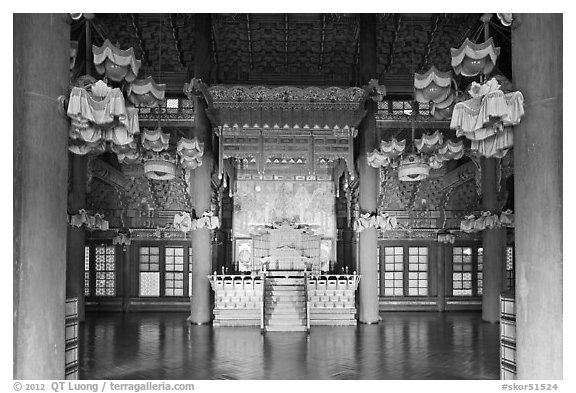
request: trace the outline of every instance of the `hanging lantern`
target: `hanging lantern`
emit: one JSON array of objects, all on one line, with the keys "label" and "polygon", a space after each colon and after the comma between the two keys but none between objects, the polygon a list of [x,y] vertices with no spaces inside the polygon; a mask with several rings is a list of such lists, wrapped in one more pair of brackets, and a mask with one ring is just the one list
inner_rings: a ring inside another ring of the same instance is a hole
[{"label": "hanging lantern", "polygon": [[132,164],[139,162],[141,158],[141,154],[137,147],[137,143],[135,140],[125,145],[118,145],[112,144],[111,149],[117,156],[119,163]]},{"label": "hanging lantern", "polygon": [[390,158],[394,158],[399,156],[404,152],[406,145],[406,140],[398,141],[393,137],[392,140],[388,142],[386,141],[381,141],[380,149],[382,153],[386,155]]},{"label": "hanging lantern", "polygon": [[135,58],[133,48],[122,50],[111,44],[108,38],[100,48],[94,45],[92,47],[95,68],[100,75],[104,74],[111,80],[118,82],[125,80],[130,83],[134,81],[140,69],[141,61]]},{"label": "hanging lantern", "polygon": [[460,74],[467,77],[473,77],[481,73],[485,74],[489,74],[495,66],[497,58],[500,53],[500,48],[494,46],[492,37],[482,43],[478,44],[471,42],[467,37],[463,44],[458,48],[451,48],[452,66],[456,74]]},{"label": "hanging lantern", "polygon": [[178,141],[177,148],[178,155],[179,155],[181,160],[180,162],[183,168],[188,169],[194,169],[197,167],[202,165],[202,158],[204,151],[204,144],[199,142],[199,141],[196,137],[192,139],[182,138]]},{"label": "hanging lantern", "polygon": [[168,148],[169,145],[170,135],[169,133],[163,133],[161,128],[153,129],[145,129],[141,136],[141,143],[145,150],[151,150],[155,152],[159,152]]},{"label": "hanging lantern", "polygon": [[439,103],[432,103],[431,108],[431,113],[435,119],[440,120],[444,120],[449,119],[452,113],[454,106],[455,96],[454,98],[454,93],[450,93],[445,100]]},{"label": "hanging lantern", "polygon": [[168,152],[156,153],[149,151],[144,155],[144,175],[150,179],[157,180],[171,180],[175,178],[176,174],[176,166],[175,159]]},{"label": "hanging lantern", "polygon": [[379,150],[375,149],[372,152],[367,154],[367,157],[368,165],[375,168],[384,167],[390,166],[391,162],[390,157],[382,153]]},{"label": "hanging lantern", "polygon": [[439,130],[431,135],[423,134],[421,139],[415,139],[414,144],[417,149],[419,153],[431,153],[437,149],[438,147],[442,145],[443,141],[443,137]]},{"label": "hanging lantern", "polygon": [[502,24],[503,25],[508,27],[509,25],[510,27],[513,21],[513,14],[511,13],[497,13],[497,16]]},{"label": "hanging lantern", "polygon": [[436,154],[442,161],[457,160],[463,157],[464,153],[464,146],[463,141],[454,142],[450,140],[446,140],[444,144],[439,148]]},{"label": "hanging lantern", "polygon": [[435,103],[445,101],[451,91],[450,87],[452,82],[451,71],[441,72],[433,65],[426,73],[422,74],[415,73],[414,76],[415,100],[421,103],[427,103],[431,101]]},{"label": "hanging lantern", "polygon": [[128,98],[134,105],[152,108],[158,106],[160,102],[164,100],[165,94],[166,84],[156,84],[152,77],[150,76],[142,80],[136,80],[128,86],[127,95]]},{"label": "hanging lantern", "polygon": [[173,225],[175,228],[185,233],[195,229],[193,225],[193,221],[190,215],[190,213],[186,212],[179,212],[174,216]]},{"label": "hanging lantern", "polygon": [[420,181],[425,179],[429,176],[430,168],[428,164],[422,160],[422,159],[419,155],[411,153],[402,159],[398,168],[398,177],[400,181]]}]

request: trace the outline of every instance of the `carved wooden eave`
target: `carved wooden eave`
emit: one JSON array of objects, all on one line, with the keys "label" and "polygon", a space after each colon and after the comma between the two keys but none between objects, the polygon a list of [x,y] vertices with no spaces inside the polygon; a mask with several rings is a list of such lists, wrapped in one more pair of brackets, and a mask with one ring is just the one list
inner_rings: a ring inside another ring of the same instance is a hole
[{"label": "carved wooden eave", "polygon": [[89,177],[95,177],[114,187],[118,188],[122,190],[126,190],[129,181],[124,174],[105,162],[97,158],[92,158],[89,162]]},{"label": "carved wooden eave", "polygon": [[290,127],[318,129],[331,128],[352,128],[356,129],[366,113],[364,109],[364,103],[368,96],[368,90],[356,87],[347,88],[331,87],[326,88],[314,87],[301,88],[295,87],[234,86],[213,86],[208,89],[210,105],[208,112],[216,126],[230,125],[251,126],[258,125],[263,126],[267,124],[271,129],[276,125],[282,128],[286,126]]},{"label": "carved wooden eave", "polygon": [[473,162],[468,162],[445,174],[443,178],[443,187],[444,192],[448,192],[450,190],[458,187],[463,184],[475,179],[477,167]]},{"label": "carved wooden eave", "polygon": [[357,128],[367,112],[364,108],[364,103],[370,92],[367,88],[312,87],[302,88],[295,87],[233,86],[214,86],[207,89],[206,98],[209,103],[208,114],[219,138],[220,146],[220,169],[225,158],[233,158],[243,160],[261,175],[275,169],[275,164],[285,161],[293,164],[294,172],[312,174],[331,168],[334,163],[340,159],[344,160],[353,177],[355,176],[353,162],[353,140],[358,132]]}]

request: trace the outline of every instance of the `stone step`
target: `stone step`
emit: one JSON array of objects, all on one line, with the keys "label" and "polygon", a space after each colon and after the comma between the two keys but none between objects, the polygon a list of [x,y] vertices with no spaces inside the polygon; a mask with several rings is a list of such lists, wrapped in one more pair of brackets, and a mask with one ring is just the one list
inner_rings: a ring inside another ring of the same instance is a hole
[{"label": "stone step", "polygon": [[302,270],[279,269],[278,269],[273,269],[275,270],[267,270],[267,277],[274,276],[289,276],[300,277],[304,277],[304,271]]},{"label": "stone step", "polygon": [[301,326],[267,326],[263,329],[267,332],[284,332],[288,331],[299,332],[305,332],[307,329],[305,325]]},{"label": "stone step", "polygon": [[305,303],[306,298],[303,294],[293,293],[284,293],[286,294],[276,292],[267,296],[266,295],[265,302],[268,303],[277,302],[279,301],[283,303],[290,302],[294,301],[295,302]]},{"label": "stone step", "polygon": [[302,292],[306,291],[303,285],[291,284],[267,284],[265,288],[265,292],[268,292],[274,290],[286,291],[287,290],[296,290]]},{"label": "stone step", "polygon": [[306,313],[304,310],[281,310],[276,309],[272,310],[266,310],[265,314],[265,317],[271,316],[286,317],[297,316],[301,317],[305,317]]},{"label": "stone step", "polygon": [[327,319],[321,320],[323,319],[316,319],[318,320],[311,319],[310,321],[310,325],[313,326],[353,326],[357,325],[357,323],[356,319],[346,320],[335,320]]},{"label": "stone step", "polygon": [[355,314],[315,314],[311,312],[310,317],[311,320],[355,320]]},{"label": "stone step", "polygon": [[300,320],[305,320],[306,318],[305,313],[299,312],[293,312],[291,313],[273,313],[267,314],[265,315],[265,319],[269,320],[273,319],[274,320],[291,320],[295,319]]},{"label": "stone step", "polygon": [[354,308],[315,308],[311,307],[310,309],[311,315],[337,314],[338,315],[351,314],[355,314],[357,310]]},{"label": "stone step", "polygon": [[274,285],[299,285],[304,286],[304,279],[302,278],[290,278],[278,277],[276,278],[272,278],[266,279],[266,281],[265,286]]},{"label": "stone step", "polygon": [[306,324],[306,318],[296,317],[292,318],[265,318],[265,324],[268,325],[299,325]]},{"label": "stone step", "polygon": [[214,320],[213,322],[213,326],[219,327],[234,326],[260,326],[260,319],[226,319],[222,320]]},{"label": "stone step", "polygon": [[305,313],[305,309],[301,307],[295,308],[297,307],[286,307],[282,306],[278,307],[273,306],[269,307],[266,307],[264,312],[265,316],[273,313],[280,314],[301,313]]},{"label": "stone step", "polygon": [[225,318],[248,319],[253,318],[260,317],[261,310],[248,311],[244,310],[228,310],[214,309],[212,313],[216,316],[214,317]]},{"label": "stone step", "polygon": [[270,288],[271,289],[266,288],[265,292],[263,293],[267,295],[277,293],[283,295],[291,294],[296,295],[300,295],[304,296],[304,288],[300,288],[291,285],[291,286],[280,287]]}]

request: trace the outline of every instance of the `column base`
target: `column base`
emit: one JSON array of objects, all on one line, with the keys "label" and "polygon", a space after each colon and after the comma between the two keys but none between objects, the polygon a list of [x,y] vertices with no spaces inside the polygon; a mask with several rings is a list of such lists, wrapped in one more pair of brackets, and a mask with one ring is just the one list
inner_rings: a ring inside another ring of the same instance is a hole
[{"label": "column base", "polygon": [[186,320],[188,324],[192,325],[196,325],[200,326],[212,324],[212,321],[202,322],[195,322],[191,320],[191,317],[188,317]]},{"label": "column base", "polygon": [[360,324],[368,325],[372,325],[379,324],[380,322],[380,320],[376,321],[370,322],[358,321]]}]

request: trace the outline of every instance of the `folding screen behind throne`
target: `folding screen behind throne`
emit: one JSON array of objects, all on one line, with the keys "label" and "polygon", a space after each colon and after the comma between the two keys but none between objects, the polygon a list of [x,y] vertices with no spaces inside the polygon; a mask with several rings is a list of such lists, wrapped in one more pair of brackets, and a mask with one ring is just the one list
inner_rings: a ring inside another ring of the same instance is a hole
[{"label": "folding screen behind throne", "polygon": [[253,271],[258,271],[264,267],[269,270],[307,270],[320,275],[321,264],[320,263],[320,249],[321,237],[307,232],[306,228],[302,228],[291,225],[286,222],[284,222],[278,226],[266,228],[267,233],[253,235],[254,254],[253,255]]}]

